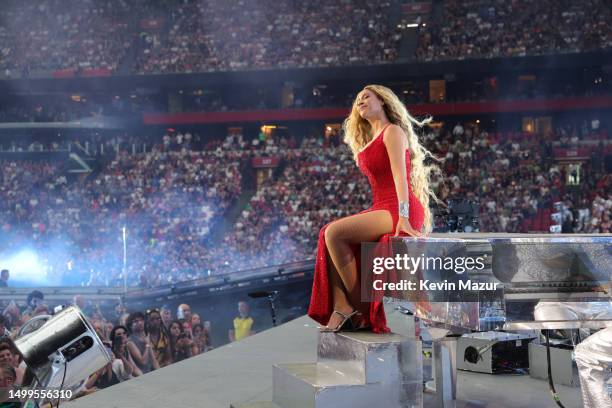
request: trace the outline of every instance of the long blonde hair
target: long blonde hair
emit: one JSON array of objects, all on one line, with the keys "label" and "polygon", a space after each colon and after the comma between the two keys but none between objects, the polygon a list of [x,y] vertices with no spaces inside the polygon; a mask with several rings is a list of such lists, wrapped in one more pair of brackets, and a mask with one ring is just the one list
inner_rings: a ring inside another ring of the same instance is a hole
[{"label": "long blonde hair", "polygon": [[[410,179],[412,190],[423,206],[425,212],[424,223],[424,233],[431,232],[433,225],[433,217],[429,207],[430,197],[437,203],[442,203],[430,187],[431,174],[440,174],[440,168],[434,164],[425,165],[425,159],[429,157],[438,162],[442,161],[435,156],[419,142],[414,126],[421,128],[430,122],[433,118],[429,117],[420,121],[409,114],[405,106],[390,88],[380,85],[368,85],[363,88],[372,92],[383,102],[383,110],[390,123],[400,126],[406,135],[411,162]],[[344,142],[348,144],[356,161],[359,152],[371,139],[372,128],[369,122],[360,116],[357,103],[359,103],[356,97],[350,114],[343,122]]]}]

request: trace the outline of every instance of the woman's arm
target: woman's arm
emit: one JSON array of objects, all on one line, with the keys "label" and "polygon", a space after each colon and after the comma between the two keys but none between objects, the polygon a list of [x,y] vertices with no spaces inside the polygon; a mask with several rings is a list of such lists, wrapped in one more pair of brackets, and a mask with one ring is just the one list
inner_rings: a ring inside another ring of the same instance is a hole
[{"label": "woman's arm", "polygon": [[146,335],[145,340],[145,354],[149,354],[149,362],[150,360],[153,368],[154,369],[159,369],[160,367],[159,363],[156,358],[152,342],[151,343],[150,335]]},{"label": "woman's arm", "polygon": [[165,351],[164,354],[165,358],[161,365],[164,366],[166,366],[172,364],[173,358],[171,349],[169,341],[168,341],[166,345]]},{"label": "woman's arm", "polygon": [[139,367],[137,366],[133,360],[132,356],[128,353],[128,361],[132,368],[132,377],[136,377],[144,375],[143,374]]},{"label": "woman's arm", "polygon": [[123,368],[124,372],[123,370],[124,377],[122,381],[125,381],[130,379],[136,377],[135,372],[137,369],[133,363],[128,359],[126,358],[122,358],[121,360]]},{"label": "woman's arm", "polygon": [[141,366],[148,364],[149,360],[149,354],[147,349],[146,348],[144,353],[143,355],[133,341],[128,341],[127,343],[127,347],[130,354],[136,363]]},{"label": "woman's arm", "polygon": [[[405,153],[407,146],[405,133],[402,128],[396,125],[391,125],[386,130],[383,141],[386,147],[390,162],[392,174],[399,203],[409,206],[409,195],[408,176],[406,166],[406,160]],[[405,232],[412,236],[422,235],[411,226],[408,217],[402,217],[400,213],[395,233],[397,236],[401,232]]]},{"label": "woman's arm", "polygon": [[121,356],[120,359],[122,361],[124,370],[125,372],[125,377],[126,379],[130,377],[133,374],[134,368],[133,364],[124,356]]},{"label": "woman's arm", "polygon": [[211,339],[209,331],[206,328],[205,330],[205,345],[207,350],[210,348],[212,348]]},{"label": "woman's arm", "polygon": [[153,350],[153,348],[149,343],[147,346],[147,351],[149,352],[149,356],[152,361],[153,370],[154,369],[159,369],[160,367],[160,365],[155,356],[155,354]]},{"label": "woman's arm", "polygon": [[89,377],[87,383],[86,381],[85,387],[86,389],[90,389],[94,387],[94,385],[98,379],[102,374],[102,372],[105,368],[105,367],[101,369],[100,369],[95,372]]},{"label": "woman's arm", "polygon": [[120,381],[124,381],[130,378],[131,373],[128,372],[128,367],[125,362],[124,359],[118,358],[113,361],[112,365],[112,369],[113,371],[116,375],[119,380]]}]

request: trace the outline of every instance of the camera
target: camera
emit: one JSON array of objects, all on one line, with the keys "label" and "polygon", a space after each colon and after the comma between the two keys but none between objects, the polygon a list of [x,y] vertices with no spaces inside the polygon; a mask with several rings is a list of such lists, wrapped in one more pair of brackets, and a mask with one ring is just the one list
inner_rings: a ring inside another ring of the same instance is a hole
[{"label": "camera", "polygon": [[479,223],[478,219],[479,209],[478,205],[475,201],[456,199],[450,199],[448,205],[448,214],[445,218],[445,227],[438,229],[434,232],[479,232]]}]

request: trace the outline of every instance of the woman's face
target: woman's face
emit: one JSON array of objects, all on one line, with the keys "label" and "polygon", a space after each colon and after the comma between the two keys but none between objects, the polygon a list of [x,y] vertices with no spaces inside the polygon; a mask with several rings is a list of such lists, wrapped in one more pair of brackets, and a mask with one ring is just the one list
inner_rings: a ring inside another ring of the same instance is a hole
[{"label": "woman's face", "polygon": [[115,332],[115,338],[120,340],[121,341],[117,344],[124,345],[126,342],[127,338],[125,330],[121,329],[117,329]]},{"label": "woman's face", "polygon": [[177,323],[173,323],[170,327],[170,332],[174,337],[178,337],[178,336],[181,332],[180,327]]},{"label": "woman's face", "polygon": [[93,326],[96,333],[101,339],[105,338],[103,330],[104,328],[104,326],[102,322],[98,320],[94,320],[92,323]]},{"label": "woman's face", "polygon": [[156,312],[152,312],[149,316],[149,323],[152,328],[157,329],[161,326],[161,316],[160,314]]},{"label": "woman's face", "polygon": [[192,325],[200,324],[201,322],[200,316],[197,314],[193,314],[192,317]]},{"label": "woman's face", "polygon": [[359,113],[362,118],[367,119],[374,118],[380,115],[383,111],[383,104],[373,92],[367,89],[365,89],[359,93],[356,99],[355,104]]},{"label": "woman's face", "polygon": [[194,327],[193,332],[193,336],[195,337],[199,337],[202,331],[200,327],[199,326],[195,326],[197,327]]},{"label": "woman's face", "polygon": [[11,351],[7,349],[1,351],[0,354],[0,363],[4,363],[12,365],[13,363],[13,355]]}]

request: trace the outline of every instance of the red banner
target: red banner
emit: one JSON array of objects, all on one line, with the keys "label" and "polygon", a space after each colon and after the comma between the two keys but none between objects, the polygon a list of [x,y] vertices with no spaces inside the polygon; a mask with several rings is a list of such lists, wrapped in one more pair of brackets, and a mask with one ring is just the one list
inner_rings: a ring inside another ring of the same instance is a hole
[{"label": "red banner", "polygon": [[107,76],[111,76],[111,70],[107,68],[87,68],[89,69],[84,69],[81,74],[84,77]]},{"label": "red banner", "polygon": [[589,157],[593,149],[584,147],[577,148],[554,148],[554,155],[555,159],[568,159],[572,160],[572,159],[576,160],[585,158]]},{"label": "red banner", "polygon": [[[476,114],[481,113],[540,112],[571,111],[581,109],[612,108],[612,96],[605,96],[550,99],[539,99],[506,101],[502,100],[496,101],[454,103],[422,104],[407,105],[411,114],[440,116]],[[247,122],[310,120],[342,120],[351,112],[349,107],[334,108],[257,110],[214,112],[151,113],[143,113],[143,122],[147,125],[169,125],[192,124],[227,123],[237,124]]]},{"label": "red banner", "polygon": [[402,5],[402,10],[404,14],[429,14],[432,9],[431,3],[427,2],[422,2],[420,3],[410,3]]},{"label": "red banner", "polygon": [[252,159],[252,166],[255,168],[270,168],[277,167],[280,161],[280,158],[276,156],[272,157],[256,157]]},{"label": "red banner", "polygon": [[143,29],[159,29],[162,27],[163,23],[163,18],[159,18],[157,19],[144,19],[140,21],[140,27]]},{"label": "red banner", "polygon": [[64,70],[60,70],[54,71],[53,76],[55,78],[71,78],[75,76],[75,69],[62,69]]}]

